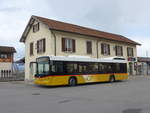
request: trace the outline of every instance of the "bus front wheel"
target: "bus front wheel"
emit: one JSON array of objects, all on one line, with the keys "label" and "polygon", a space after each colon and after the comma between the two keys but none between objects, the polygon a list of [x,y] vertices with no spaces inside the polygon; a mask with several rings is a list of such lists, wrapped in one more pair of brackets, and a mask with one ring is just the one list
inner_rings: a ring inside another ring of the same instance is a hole
[{"label": "bus front wheel", "polygon": [[77,81],[75,77],[71,77],[69,80],[69,86],[75,86],[77,83]]},{"label": "bus front wheel", "polygon": [[115,82],[115,78],[114,75],[111,75],[109,81],[110,82],[112,83]]}]

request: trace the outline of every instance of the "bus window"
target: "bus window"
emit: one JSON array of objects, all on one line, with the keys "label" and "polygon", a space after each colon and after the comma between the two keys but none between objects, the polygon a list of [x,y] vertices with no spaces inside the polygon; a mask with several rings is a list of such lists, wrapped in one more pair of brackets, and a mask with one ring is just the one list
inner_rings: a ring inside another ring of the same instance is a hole
[{"label": "bus window", "polygon": [[51,72],[55,74],[63,74],[64,70],[63,72],[63,62],[61,61],[56,61],[58,62],[53,62],[53,65],[51,65]]},{"label": "bus window", "polygon": [[78,71],[78,67],[77,63],[74,63],[74,72],[77,73]]},{"label": "bus window", "polygon": [[65,62],[65,66],[66,70],[65,68],[67,74],[74,74],[78,72],[78,68],[77,63],[73,62]]},{"label": "bus window", "polygon": [[108,64],[107,67],[107,72],[110,73],[112,72],[112,68],[110,64]]},{"label": "bus window", "polygon": [[115,72],[118,73],[120,72],[120,64],[117,63],[115,67],[116,67]]},{"label": "bus window", "polygon": [[82,73],[82,64],[80,63],[78,64],[79,68],[79,73]]},{"label": "bus window", "polygon": [[79,69],[79,73],[82,74],[87,74],[87,64],[85,63],[78,63]]},{"label": "bus window", "polygon": [[44,73],[49,74],[50,65],[49,64],[45,64],[44,67]]},{"label": "bus window", "polygon": [[127,69],[126,64],[122,63],[120,65],[120,72],[122,73],[126,73],[127,71]]},{"label": "bus window", "polygon": [[66,72],[69,73],[73,73],[74,71],[74,64],[72,63],[67,63],[66,68]]},{"label": "bus window", "polygon": [[98,73],[98,63],[94,63],[94,67],[93,71],[96,73]]},{"label": "bus window", "polygon": [[38,66],[38,74],[44,74],[44,69],[43,64],[39,63]]},{"label": "bus window", "polygon": [[63,73],[64,72],[63,69],[63,62],[56,62],[55,64],[56,68],[56,72]]},{"label": "bus window", "polygon": [[100,73],[104,73],[104,64],[100,63],[99,64],[99,71]]},{"label": "bus window", "polygon": [[94,73],[92,74],[97,73],[98,73],[98,63],[88,63],[87,68],[87,72],[90,73]]},{"label": "bus window", "polygon": [[82,72],[85,74],[87,74],[87,65],[85,64],[83,65],[82,66]]},{"label": "bus window", "polygon": [[110,73],[114,73],[114,69],[115,65],[113,63],[109,63],[107,69],[109,74]]},{"label": "bus window", "polygon": [[50,67],[48,63],[38,63],[38,74],[49,74],[49,71]]},{"label": "bus window", "polygon": [[56,72],[55,65],[51,65],[51,72]]}]

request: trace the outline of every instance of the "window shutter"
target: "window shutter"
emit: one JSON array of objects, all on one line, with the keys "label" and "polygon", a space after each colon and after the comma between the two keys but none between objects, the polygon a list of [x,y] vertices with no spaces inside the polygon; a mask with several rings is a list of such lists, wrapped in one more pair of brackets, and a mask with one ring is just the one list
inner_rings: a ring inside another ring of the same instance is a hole
[{"label": "window shutter", "polygon": [[127,56],[129,56],[129,48],[127,48]]},{"label": "window shutter", "polygon": [[40,23],[38,23],[38,31],[40,28]]},{"label": "window shutter", "polygon": [[89,53],[89,51],[88,40],[86,43],[86,52]]},{"label": "window shutter", "polygon": [[62,50],[64,53],[65,49],[65,38],[62,38]]},{"label": "window shutter", "polygon": [[47,51],[46,50],[46,42],[44,38],[43,40],[43,52]]},{"label": "window shutter", "polygon": [[33,43],[30,43],[30,55],[33,55]]},{"label": "window shutter", "polygon": [[118,55],[117,46],[115,46],[115,51],[117,57]]},{"label": "window shutter", "polygon": [[30,55],[33,53],[31,51],[33,50],[31,49],[32,43],[30,43]]},{"label": "window shutter", "polygon": [[121,56],[123,56],[123,47],[121,45]]},{"label": "window shutter", "polygon": [[34,25],[31,27],[33,28],[33,32],[35,32]]},{"label": "window shutter", "polygon": [[91,55],[92,51],[92,42],[89,42],[89,52]]},{"label": "window shutter", "polygon": [[87,41],[86,43],[87,49],[87,53],[90,54],[92,53],[92,42],[91,41]]},{"label": "window shutter", "polygon": [[90,53],[89,48],[89,43],[88,40],[86,44],[88,45],[86,45],[87,47],[87,53]]},{"label": "window shutter", "polygon": [[110,55],[110,45],[108,43],[108,55]]},{"label": "window shutter", "polygon": [[39,53],[39,41],[37,41],[37,53]]},{"label": "window shutter", "polygon": [[102,42],[101,47],[101,54],[104,54],[104,44]]},{"label": "window shutter", "polygon": [[72,51],[75,52],[76,50],[75,40],[73,38],[72,40]]},{"label": "window shutter", "polygon": [[133,47],[132,49],[132,58],[134,56]]}]

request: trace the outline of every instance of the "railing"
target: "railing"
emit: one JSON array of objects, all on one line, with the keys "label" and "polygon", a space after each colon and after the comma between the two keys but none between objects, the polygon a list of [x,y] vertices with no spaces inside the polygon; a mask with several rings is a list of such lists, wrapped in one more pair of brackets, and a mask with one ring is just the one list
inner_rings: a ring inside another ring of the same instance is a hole
[{"label": "railing", "polygon": [[0,74],[0,81],[23,81],[24,79],[24,72],[20,72],[16,73],[12,73],[8,75],[7,73],[5,74],[6,73]]},{"label": "railing", "polygon": [[11,70],[5,70],[7,69],[3,70],[0,70],[0,81],[23,81],[24,79],[24,74],[25,76],[24,72],[24,68],[20,69],[19,68],[18,63],[13,63],[12,68]]}]

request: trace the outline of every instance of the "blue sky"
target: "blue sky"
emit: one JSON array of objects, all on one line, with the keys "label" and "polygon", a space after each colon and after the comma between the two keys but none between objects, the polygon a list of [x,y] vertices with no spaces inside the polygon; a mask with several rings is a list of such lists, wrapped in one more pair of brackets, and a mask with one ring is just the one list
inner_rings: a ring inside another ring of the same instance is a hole
[{"label": "blue sky", "polygon": [[123,35],[142,44],[143,45],[137,48],[138,56],[146,56],[146,51],[148,51],[150,57],[150,29],[150,6],[149,8],[150,0],[93,0],[89,1],[85,0],[22,0],[0,0],[0,45],[6,45],[13,46],[17,49],[17,54],[15,55],[16,59],[20,58],[24,56],[24,44],[19,42],[19,40],[31,15],[36,15],[58,20],[89,27],[101,30],[118,34]]}]

